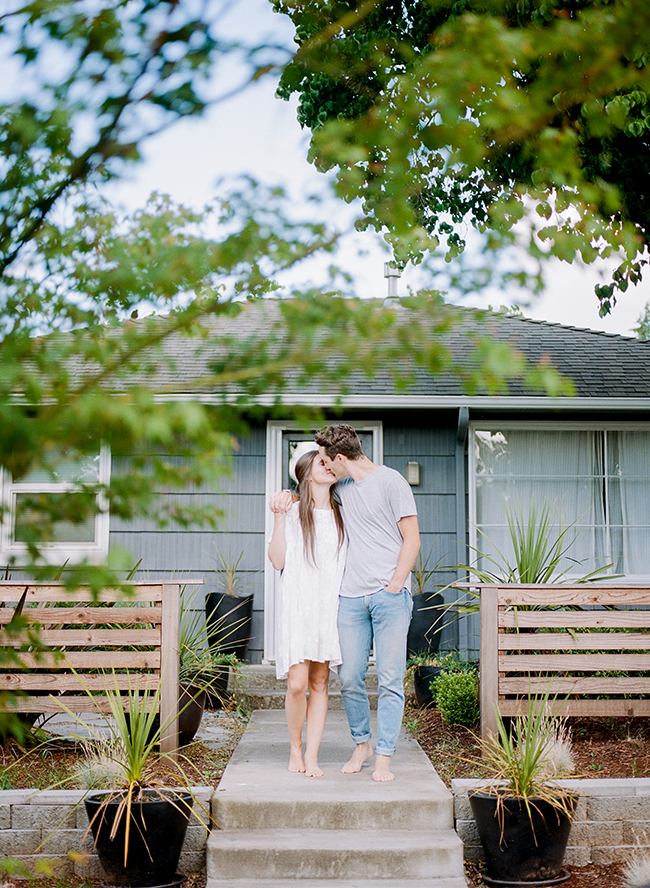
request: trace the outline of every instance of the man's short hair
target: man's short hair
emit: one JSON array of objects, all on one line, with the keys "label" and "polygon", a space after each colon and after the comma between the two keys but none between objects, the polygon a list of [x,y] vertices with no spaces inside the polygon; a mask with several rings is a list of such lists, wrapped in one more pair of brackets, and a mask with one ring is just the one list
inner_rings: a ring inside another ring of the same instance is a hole
[{"label": "man's short hair", "polygon": [[325,427],[315,434],[316,443],[324,448],[326,455],[333,460],[337,454],[341,454],[351,460],[357,460],[363,456],[361,442],[354,428],[346,424],[336,424]]}]

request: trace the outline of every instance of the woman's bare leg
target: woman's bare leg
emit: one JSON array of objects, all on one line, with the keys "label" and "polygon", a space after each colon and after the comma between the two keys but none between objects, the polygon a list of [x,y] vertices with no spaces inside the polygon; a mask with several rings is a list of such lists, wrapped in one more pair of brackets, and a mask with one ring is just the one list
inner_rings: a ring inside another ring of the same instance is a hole
[{"label": "woman's bare leg", "polygon": [[287,686],[287,692],[285,698],[285,709],[290,741],[290,759],[288,770],[292,772],[305,772],[305,764],[302,753],[302,732],[307,710],[306,692],[309,678],[309,661],[305,661],[293,665],[288,669]]},{"label": "woman's bare leg", "polygon": [[309,665],[309,700],[307,710],[306,746],[304,762],[307,776],[317,777],[322,776],[323,772],[318,765],[318,754],[327,715],[328,701],[329,662],[321,662],[311,661]]}]

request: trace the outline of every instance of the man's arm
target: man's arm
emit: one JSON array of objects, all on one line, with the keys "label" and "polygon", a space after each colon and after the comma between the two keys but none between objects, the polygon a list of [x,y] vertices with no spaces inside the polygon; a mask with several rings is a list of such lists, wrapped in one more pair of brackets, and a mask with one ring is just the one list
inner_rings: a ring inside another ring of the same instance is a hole
[{"label": "man's arm", "polygon": [[401,518],[397,523],[403,542],[395,571],[390,582],[385,588],[392,593],[399,593],[404,587],[406,580],[414,565],[420,548],[420,540],[418,520],[416,515]]}]

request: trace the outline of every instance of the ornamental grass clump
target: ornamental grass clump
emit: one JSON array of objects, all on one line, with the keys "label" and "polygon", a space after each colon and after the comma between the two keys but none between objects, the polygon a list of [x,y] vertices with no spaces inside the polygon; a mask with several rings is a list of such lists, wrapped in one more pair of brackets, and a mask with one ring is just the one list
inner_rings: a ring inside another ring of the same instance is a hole
[{"label": "ornamental grass clump", "polygon": [[640,854],[628,862],[623,872],[624,882],[624,888],[648,888],[650,885],[650,854]]},{"label": "ornamental grass clump", "polygon": [[73,783],[79,784],[83,789],[100,789],[115,788],[121,782],[123,775],[123,770],[119,762],[123,757],[123,748],[119,739],[111,737],[98,737],[82,741],[83,758],[75,765],[71,779]]},{"label": "ornamental grass clump", "polygon": [[575,761],[571,739],[571,733],[564,720],[559,720],[554,724],[549,732],[548,738],[541,755],[540,762],[539,778],[544,781],[564,777],[575,772]]},{"label": "ornamental grass clump", "polygon": [[[160,726],[157,719],[160,703],[162,682],[158,680],[156,690],[130,685],[124,695],[118,686],[117,675],[113,672],[114,688],[107,688],[105,693],[110,709],[110,717],[105,717],[107,737],[90,727],[95,758],[110,759],[117,775],[115,785],[126,792],[127,806],[129,812],[133,800],[137,798],[142,790],[156,783],[153,777],[155,755],[165,726]],[[61,702],[63,709],[85,727],[84,721]],[[85,688],[87,694],[92,698],[92,692]]]}]

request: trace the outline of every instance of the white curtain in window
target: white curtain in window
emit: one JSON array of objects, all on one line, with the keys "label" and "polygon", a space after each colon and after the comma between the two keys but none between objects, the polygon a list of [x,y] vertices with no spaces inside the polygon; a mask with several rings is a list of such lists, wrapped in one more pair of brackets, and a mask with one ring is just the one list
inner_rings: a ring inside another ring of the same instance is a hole
[{"label": "white curtain in window", "polygon": [[521,509],[525,517],[532,502],[538,512],[545,505],[551,508],[555,518],[555,529],[559,532],[563,520],[565,525],[575,524],[566,537],[566,542],[573,540],[561,566],[579,576],[607,562],[609,557],[608,539],[605,531],[605,504],[603,494],[603,456],[602,435],[598,432],[582,430],[578,431],[504,429],[488,431],[477,430],[475,437],[477,549],[492,555],[496,546],[511,563],[513,553],[506,518],[506,502],[515,514]]},{"label": "white curtain in window", "polygon": [[646,575],[650,572],[650,435],[644,431],[619,431],[606,433],[607,473],[607,493],[612,557],[614,561],[614,572],[629,575]]}]

